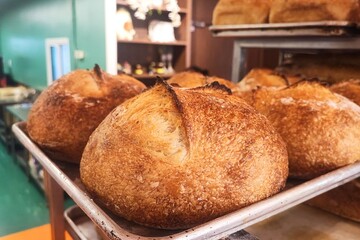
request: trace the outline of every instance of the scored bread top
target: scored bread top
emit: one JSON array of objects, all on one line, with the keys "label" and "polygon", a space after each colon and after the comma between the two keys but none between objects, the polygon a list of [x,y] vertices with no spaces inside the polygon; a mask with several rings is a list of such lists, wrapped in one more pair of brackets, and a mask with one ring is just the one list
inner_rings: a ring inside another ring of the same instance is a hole
[{"label": "scored bread top", "polygon": [[95,67],[94,70],[77,70],[65,75],[56,81],[41,93],[34,103],[30,111],[27,124],[27,129],[32,140],[38,144],[49,156],[51,159],[67,161],[75,163],[79,163],[81,158],[82,152],[91,133],[112,109],[127,99],[132,97],[141,92],[146,88],[144,84],[126,75],[120,75],[114,76],[106,73]]},{"label": "scored bread top", "polygon": [[[113,75],[107,73],[100,70],[100,69],[91,71],[82,69],[77,70],[62,76],[61,81],[56,81],[49,87],[47,91],[55,92],[58,94],[63,94],[74,97],[75,101],[76,99],[95,98],[105,98],[107,97],[112,98],[119,97],[125,100],[130,96],[134,95],[134,92],[140,92],[146,88],[142,83],[131,77],[125,74]],[[119,92],[121,88],[121,95]]]},{"label": "scored bread top", "polygon": [[173,229],[184,228],[196,225],[265,198],[277,192],[284,186],[288,171],[287,164],[287,155],[284,143],[265,118],[239,98],[229,94],[226,88],[215,83],[209,87],[201,87],[193,89],[173,88],[165,83],[161,83],[149,90],[125,102],[112,111],[92,134],[85,149],[80,166],[81,180],[93,196],[119,215],[136,222],[153,227]]}]

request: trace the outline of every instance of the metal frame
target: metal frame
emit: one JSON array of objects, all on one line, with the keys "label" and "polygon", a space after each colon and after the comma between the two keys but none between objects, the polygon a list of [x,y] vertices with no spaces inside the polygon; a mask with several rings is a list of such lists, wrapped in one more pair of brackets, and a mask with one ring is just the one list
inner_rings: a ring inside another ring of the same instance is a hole
[{"label": "metal frame", "polygon": [[[217,239],[237,233],[247,227],[286,210],[292,207],[354,179],[360,176],[360,162],[355,163],[338,169],[311,180],[304,182],[288,182],[287,187],[285,190],[271,197],[193,228],[182,231],[170,231],[151,229],[129,222],[119,217],[114,216],[111,212],[99,206],[84,189],[79,177],[79,167],[69,164],[53,161],[46,156],[41,150],[28,136],[25,131],[25,122],[13,124],[12,130],[21,143],[37,158],[44,168],[46,172],[46,186],[51,216],[50,218],[52,227],[53,239],[64,239],[64,218],[58,218],[58,214],[63,214],[63,198],[61,189],[64,189],[68,194],[94,223],[104,232],[109,239],[136,239],[140,240],[167,239],[194,239],[198,240],[203,239]],[[248,239],[254,239],[250,234]]]},{"label": "metal frame", "polygon": [[231,78],[232,82],[237,82],[241,80],[244,76],[248,70],[246,66],[247,48],[271,48],[287,50],[292,49],[304,49],[302,50],[311,49],[346,50],[360,50],[360,37],[334,37],[328,38],[324,37],[310,38],[303,37],[299,38],[291,38],[289,37],[285,39],[283,38],[272,38],[264,39],[252,38],[238,39],[234,40],[232,73]]},{"label": "metal frame", "polygon": [[287,50],[293,49],[312,50],[317,49],[340,50],[360,50],[360,25],[348,22],[324,21],[326,22],[293,23],[273,24],[257,24],[218,26],[211,26],[210,29],[215,37],[230,37],[234,38],[232,73],[231,78],[232,82],[237,82],[244,76],[247,71],[246,62],[247,48],[268,48],[281,49],[283,54]]}]

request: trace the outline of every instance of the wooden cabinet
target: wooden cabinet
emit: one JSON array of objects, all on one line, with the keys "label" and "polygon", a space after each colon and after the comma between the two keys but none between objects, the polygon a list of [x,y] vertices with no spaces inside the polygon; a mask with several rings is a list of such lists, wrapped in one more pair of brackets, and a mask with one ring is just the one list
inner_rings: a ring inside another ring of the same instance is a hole
[{"label": "wooden cabinet", "polygon": [[[148,35],[148,26],[152,20],[169,21],[168,13],[170,12],[165,9],[154,9],[149,13],[147,15],[145,20],[141,20],[134,17],[135,11],[130,8],[126,1],[122,0],[117,0],[117,9],[124,8],[130,12],[135,33],[133,40],[117,40],[117,62],[120,64],[127,62],[134,68],[138,63],[145,68],[144,74],[134,76],[146,83],[154,82],[156,75],[151,75],[147,74],[148,68],[151,62],[162,62],[161,55],[164,52],[172,54],[171,60],[172,66],[175,72],[181,71],[190,66],[191,56],[191,32],[192,8],[192,0],[178,0],[178,2],[180,9],[179,13],[181,17],[181,25],[174,29],[175,37],[175,41],[163,43],[150,41]],[[167,78],[172,75],[164,74],[163,77]]]}]

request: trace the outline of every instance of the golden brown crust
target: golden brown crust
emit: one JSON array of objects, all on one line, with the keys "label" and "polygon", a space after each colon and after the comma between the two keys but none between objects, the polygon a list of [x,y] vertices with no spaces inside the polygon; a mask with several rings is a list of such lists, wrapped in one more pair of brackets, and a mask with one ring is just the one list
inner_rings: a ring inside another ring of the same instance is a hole
[{"label": "golden brown crust", "polygon": [[230,89],[232,93],[235,93],[239,91],[239,89],[237,85],[229,80],[221,78],[214,76],[210,76],[212,77],[207,77],[206,80],[207,84],[211,84],[212,83],[217,82],[222,85],[223,85],[229,89]]},{"label": "golden brown crust", "polygon": [[300,178],[310,178],[315,177],[339,167],[352,163],[360,159],[360,107],[349,100],[339,95],[333,93],[329,90],[316,83],[311,83],[303,82],[291,87],[280,90],[271,90],[267,89],[259,90],[255,93],[254,100],[254,104],[255,108],[266,116],[273,124],[287,144],[289,156],[289,166],[290,176]]},{"label": "golden brown crust", "polygon": [[167,83],[171,85],[176,87],[189,88],[194,88],[207,85],[213,83],[213,82],[217,82],[225,86],[231,90],[233,92],[237,92],[238,90],[238,86],[232,82],[228,80],[214,76],[205,76],[200,73],[196,72],[188,71],[184,71],[186,72],[181,72],[176,74],[168,80],[167,79]]},{"label": "golden brown crust", "polygon": [[213,25],[228,25],[247,24],[264,23],[268,22],[268,19],[270,10],[271,0],[219,0],[213,11]]},{"label": "golden brown crust", "polygon": [[243,91],[248,91],[255,90],[259,87],[284,87],[288,86],[287,78],[278,74],[273,70],[264,68],[253,68],[238,84],[239,88]]},{"label": "golden brown crust", "polygon": [[91,133],[111,110],[119,104],[141,92],[145,87],[142,83],[128,76],[124,75],[113,76],[103,72],[102,71],[100,76],[94,71],[80,70],[76,70],[64,76],[55,82],[41,93],[31,109],[28,120],[27,128],[31,139],[39,145],[52,159],[79,163],[81,158],[82,152]]},{"label": "golden brown crust", "polygon": [[360,19],[360,7],[359,0],[346,0],[348,1],[340,0],[273,0],[271,7],[269,19],[269,23],[301,22],[322,21],[332,20],[339,21],[345,21],[358,22]]},{"label": "golden brown crust", "polygon": [[191,89],[177,88],[170,89],[162,84],[158,84],[153,88],[125,102],[112,111],[93,133],[85,149],[80,166],[81,179],[88,190],[99,200],[117,214],[137,223],[159,228],[175,229],[191,227],[240,208],[275,194],[284,186],[288,172],[286,148],[282,140],[265,118],[239,98],[228,94],[221,89],[211,89],[211,87],[203,87]]},{"label": "golden brown crust", "polygon": [[337,215],[356,221],[360,222],[360,179],[357,179],[334,189],[316,197],[306,203],[312,206],[317,207]]},{"label": "golden brown crust", "polygon": [[169,79],[167,81],[168,84],[176,86],[190,88],[206,85],[206,77],[202,74],[197,72],[189,71],[183,71],[185,72],[180,72],[175,74]]},{"label": "golden brown crust", "polygon": [[350,79],[352,80],[343,81],[330,86],[330,90],[331,90],[336,93],[346,97],[357,104],[358,105],[360,105],[360,79]]},{"label": "golden brown crust", "polygon": [[256,89],[260,88],[283,88],[296,82],[301,80],[301,78],[297,76],[293,76],[283,75],[271,69],[263,68],[253,68],[237,85],[237,89],[234,93],[242,98],[251,105],[253,104],[253,93]]}]

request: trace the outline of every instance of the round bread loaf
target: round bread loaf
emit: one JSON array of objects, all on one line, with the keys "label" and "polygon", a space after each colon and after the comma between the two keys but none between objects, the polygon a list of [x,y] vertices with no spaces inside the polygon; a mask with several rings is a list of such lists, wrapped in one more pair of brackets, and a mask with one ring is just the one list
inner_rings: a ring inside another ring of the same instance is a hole
[{"label": "round bread loaf", "polygon": [[360,159],[360,107],[346,98],[334,93],[317,83],[302,82],[285,89],[279,90],[261,89],[255,92],[254,99],[254,107],[271,121],[286,143],[289,156],[289,166],[290,176],[300,178],[312,178],[320,175],[342,166],[353,163]]},{"label": "round bread loaf", "polygon": [[169,79],[168,78],[167,83],[173,86],[187,88],[194,88],[207,85],[216,82],[227,87],[228,88],[232,91],[232,93],[236,92],[239,90],[237,85],[230,81],[225,79],[214,76],[205,76],[202,74],[197,72],[189,71],[183,71],[185,72],[181,72],[177,73]]},{"label": "round bread loaf", "polygon": [[262,88],[284,88],[293,83],[300,81],[300,77],[296,76],[283,75],[273,70],[264,68],[253,68],[237,85],[237,91],[234,93],[242,98],[251,105],[253,104],[253,91],[261,87]]},{"label": "round bread loaf", "polygon": [[79,163],[84,148],[89,137],[92,132],[111,110],[124,101],[136,95],[145,89],[145,85],[133,78],[126,75],[121,75],[113,76],[102,71],[97,64],[93,70],[76,70],[56,80],[53,84],[43,91],[34,103],[30,111],[27,124],[27,128],[30,138],[40,146],[52,159]]},{"label": "round bread loaf", "polygon": [[152,227],[168,229],[178,229],[190,227],[212,219],[273,195],[283,188],[288,174],[288,163],[285,145],[281,138],[264,116],[258,113],[241,99],[230,94],[228,89],[217,83],[204,87],[189,89],[171,87],[164,82],[141,94],[125,102],[112,111],[92,134],[85,148],[80,165],[80,173],[81,179],[88,191],[96,198],[117,214],[129,220]]},{"label": "round bread loaf", "polygon": [[332,85],[330,88],[332,91],[346,97],[354,102],[358,105],[360,105],[360,79],[350,79],[352,80],[343,81]]},{"label": "round bread loaf", "polygon": [[168,84],[175,86],[188,88],[192,88],[202,86],[206,84],[206,77],[202,74],[198,72],[190,71],[184,71],[175,74],[170,78],[167,81]]},{"label": "round bread loaf", "polygon": [[288,86],[288,79],[278,74],[274,71],[270,69],[259,68],[255,68],[250,71],[238,84],[239,87],[242,92],[246,92],[250,91],[255,90],[259,87],[284,87]]},{"label": "round bread loaf", "polygon": [[330,0],[332,1],[326,0],[272,0],[271,8],[269,16],[269,22],[272,23],[304,22],[331,21],[341,21],[360,22],[360,5],[359,0]]}]

